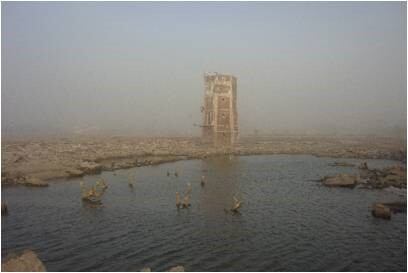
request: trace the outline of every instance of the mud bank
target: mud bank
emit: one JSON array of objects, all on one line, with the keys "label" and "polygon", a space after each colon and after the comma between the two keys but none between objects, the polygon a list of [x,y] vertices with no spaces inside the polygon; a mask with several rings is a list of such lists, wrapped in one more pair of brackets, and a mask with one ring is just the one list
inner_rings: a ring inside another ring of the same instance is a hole
[{"label": "mud bank", "polygon": [[154,165],[188,159],[203,159],[209,157],[221,155],[297,154],[304,154],[342,158],[392,159],[406,161],[406,144],[404,140],[389,138],[367,137],[327,137],[295,136],[278,136],[276,137],[260,137],[256,138],[244,137],[233,148],[215,147],[201,142],[200,138],[151,138],[117,137],[41,139],[18,141],[3,141],[2,150],[2,184],[24,184],[29,179],[38,179],[42,181],[59,178],[80,177],[89,174],[95,174],[105,171],[111,171],[142,166]]}]

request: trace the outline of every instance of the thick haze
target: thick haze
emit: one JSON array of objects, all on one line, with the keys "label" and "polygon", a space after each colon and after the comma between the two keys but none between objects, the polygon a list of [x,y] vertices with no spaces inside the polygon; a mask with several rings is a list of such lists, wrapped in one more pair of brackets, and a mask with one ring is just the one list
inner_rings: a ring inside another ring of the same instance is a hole
[{"label": "thick haze", "polygon": [[256,128],[261,133],[388,134],[406,132],[406,2],[283,3],[128,3],[93,2],[89,3],[46,3],[2,2],[2,136],[43,135],[84,133],[151,135],[158,136],[199,135],[200,129],[192,125],[201,123],[200,107],[203,99],[203,73],[207,71],[234,74],[238,79],[238,110],[239,124],[242,134],[252,133]]}]

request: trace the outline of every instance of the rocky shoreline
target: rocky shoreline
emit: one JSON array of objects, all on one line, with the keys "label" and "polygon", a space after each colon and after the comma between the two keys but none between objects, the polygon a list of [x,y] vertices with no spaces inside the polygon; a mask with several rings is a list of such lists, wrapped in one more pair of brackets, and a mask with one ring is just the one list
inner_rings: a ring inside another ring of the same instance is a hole
[{"label": "rocky shoreline", "polygon": [[147,138],[125,137],[93,137],[24,140],[26,141],[4,141],[2,147],[2,185],[46,186],[46,181],[51,179],[79,177],[90,174],[97,174],[103,171],[110,171],[135,167],[154,165],[188,159],[203,159],[209,157],[223,155],[250,155],[273,154],[305,154],[338,158],[354,158],[406,160],[406,144],[404,140],[390,138],[368,137],[287,136],[276,136],[274,137],[260,137],[256,138],[244,137],[232,148],[219,148],[202,142],[200,138]]},{"label": "rocky shoreline", "polygon": [[359,167],[359,172],[357,175],[345,174],[338,174],[334,176],[326,176],[319,180],[324,186],[331,187],[340,187],[353,188],[360,185],[360,188],[377,189],[383,189],[388,187],[392,187],[402,189],[407,187],[407,180],[406,167],[398,166],[393,166],[382,169],[369,169],[365,163],[363,167]]},{"label": "rocky shoreline", "polygon": [[[359,171],[357,175],[346,174],[342,173],[332,176],[326,176],[316,181],[327,187],[355,188],[356,186],[365,189],[391,189],[399,191],[400,196],[397,201],[389,202],[377,202],[372,205],[372,216],[378,218],[390,220],[392,215],[396,213],[406,212],[406,197],[407,179],[406,166],[401,166],[397,165],[381,169],[370,169],[365,161],[358,167]],[[353,165],[346,162],[342,162],[341,166],[351,167]],[[329,164],[329,166],[340,166],[337,164]]]}]

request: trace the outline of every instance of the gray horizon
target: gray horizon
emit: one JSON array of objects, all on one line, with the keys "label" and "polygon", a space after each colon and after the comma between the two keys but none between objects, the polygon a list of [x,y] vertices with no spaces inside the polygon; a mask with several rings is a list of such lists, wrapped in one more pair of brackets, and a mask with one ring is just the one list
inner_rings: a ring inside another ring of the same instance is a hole
[{"label": "gray horizon", "polygon": [[202,123],[200,108],[204,95],[203,73],[209,71],[231,74],[238,78],[238,121],[241,134],[313,134],[350,135],[380,135],[406,138],[407,111],[406,60],[406,2],[269,2],[154,3],[138,2],[73,2],[69,3],[37,2],[2,2],[2,137],[63,135],[82,135],[199,136],[201,132],[197,125]]}]

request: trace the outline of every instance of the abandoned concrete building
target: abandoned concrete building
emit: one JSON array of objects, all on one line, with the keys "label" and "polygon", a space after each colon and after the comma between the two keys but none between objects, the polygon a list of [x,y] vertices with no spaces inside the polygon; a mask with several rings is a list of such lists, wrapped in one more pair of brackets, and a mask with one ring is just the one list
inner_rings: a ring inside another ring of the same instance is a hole
[{"label": "abandoned concrete building", "polygon": [[232,145],[237,141],[238,133],[237,108],[237,80],[235,76],[215,73],[205,73],[204,76],[205,89],[204,100],[204,105],[201,110],[203,114],[202,136],[205,141],[212,142],[217,145]]}]

